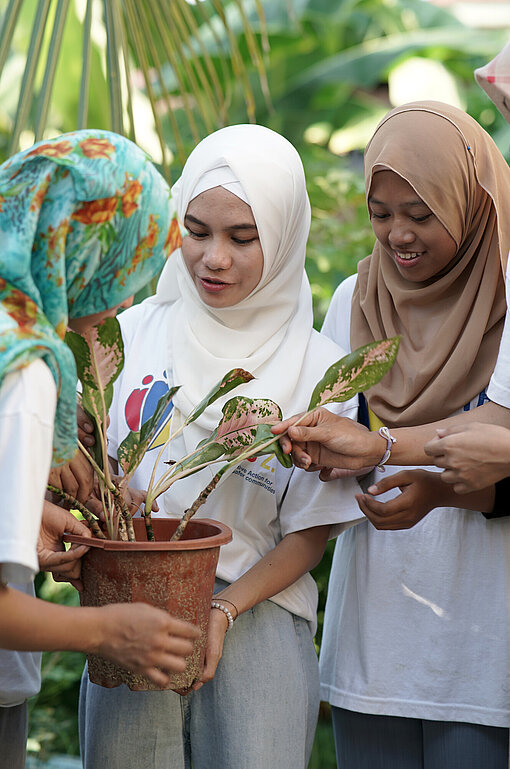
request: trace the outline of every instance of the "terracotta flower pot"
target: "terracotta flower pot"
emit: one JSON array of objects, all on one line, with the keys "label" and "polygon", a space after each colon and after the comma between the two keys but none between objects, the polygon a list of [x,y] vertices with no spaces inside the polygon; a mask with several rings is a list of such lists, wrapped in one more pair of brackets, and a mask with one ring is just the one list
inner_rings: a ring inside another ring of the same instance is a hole
[{"label": "terracotta flower pot", "polygon": [[[188,689],[200,676],[203,668],[208,621],[220,546],[232,540],[232,532],[225,524],[207,519],[192,520],[188,524],[183,538],[176,542],[168,541],[177,527],[178,519],[153,519],[155,542],[146,541],[144,521],[140,519],[133,519],[137,542],[126,542],[85,538],[68,534],[65,541],[89,545],[90,549],[82,560],[82,574],[83,590],[80,594],[81,606],[100,606],[113,603],[142,601],[160,607],[177,617],[194,623],[202,630],[201,636],[195,643],[185,671],[173,674],[167,689]],[[110,688],[125,683],[133,690],[160,689],[145,677],[131,672],[95,655],[88,655],[89,678],[94,683]]]}]

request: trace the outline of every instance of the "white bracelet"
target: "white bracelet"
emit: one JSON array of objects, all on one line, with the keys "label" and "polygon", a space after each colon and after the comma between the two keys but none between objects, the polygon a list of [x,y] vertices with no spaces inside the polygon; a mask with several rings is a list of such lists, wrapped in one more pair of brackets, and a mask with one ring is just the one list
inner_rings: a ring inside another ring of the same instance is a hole
[{"label": "white bracelet", "polygon": [[384,472],[385,468],[383,467],[390,458],[391,452],[393,445],[397,440],[390,434],[389,430],[386,426],[382,426],[384,427],[379,428],[378,433],[381,437],[385,438],[387,442],[386,450],[380,462],[376,466],[380,472]]},{"label": "white bracelet", "polygon": [[211,608],[220,610],[224,613],[228,620],[228,624],[227,631],[231,629],[234,623],[234,619],[230,611],[223,605],[217,602],[211,602]]}]

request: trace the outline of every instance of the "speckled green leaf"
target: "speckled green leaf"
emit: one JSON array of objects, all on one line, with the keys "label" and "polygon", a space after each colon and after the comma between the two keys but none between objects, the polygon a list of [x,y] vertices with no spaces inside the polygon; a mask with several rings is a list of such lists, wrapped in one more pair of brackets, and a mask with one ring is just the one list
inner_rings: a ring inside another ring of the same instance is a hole
[{"label": "speckled green leaf", "polygon": [[252,399],[245,397],[239,396],[229,400],[222,409],[223,417],[214,433],[214,440],[224,446],[226,454],[233,455],[242,451],[252,444],[256,436],[257,426],[263,424],[271,426],[282,420],[280,407],[273,401],[266,399]]},{"label": "speckled green leaf", "polygon": [[377,341],[361,347],[347,355],[330,367],[314,389],[309,405],[308,411],[320,406],[335,402],[343,402],[368,389],[379,381],[391,368],[396,358],[400,341],[400,335],[392,338]]},{"label": "speckled green leaf", "polygon": [[113,395],[113,383],[122,369],[124,361],[123,343],[119,324],[116,318],[107,318],[92,328],[86,336],[70,331],[66,333],[66,342],[72,351],[75,359],[78,377],[82,386],[82,405],[94,427],[95,446],[89,451],[98,464],[102,467],[101,426],[106,419]]},{"label": "speckled green leaf", "polygon": [[100,390],[105,390],[119,375],[124,363],[124,355],[122,337],[119,324],[117,318],[106,318],[103,322],[93,327],[85,337],[72,331],[68,331],[66,335],[66,342],[71,349],[75,358],[78,376],[83,385]]},{"label": "speckled green leaf", "polygon": [[196,420],[203,412],[206,408],[219,398],[226,394],[240,385],[250,381],[254,378],[252,374],[240,368],[236,368],[228,372],[218,384],[214,386],[201,402],[200,402],[186,418],[185,424],[189,424]]}]

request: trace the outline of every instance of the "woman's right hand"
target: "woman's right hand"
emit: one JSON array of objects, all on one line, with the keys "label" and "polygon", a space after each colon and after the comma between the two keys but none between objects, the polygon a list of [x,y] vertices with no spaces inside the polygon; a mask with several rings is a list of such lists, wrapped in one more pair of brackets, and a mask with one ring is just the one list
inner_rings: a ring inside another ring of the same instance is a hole
[{"label": "woman's right hand", "polygon": [[500,425],[472,422],[466,424],[437,429],[437,437],[425,444],[425,453],[431,456],[435,465],[444,469],[441,478],[445,483],[452,484],[456,494],[464,494],[485,488],[510,475],[510,430]]},{"label": "woman's right hand", "polygon": [[[341,417],[323,408],[321,408],[302,417],[296,415],[272,427],[273,434],[280,435],[287,431],[287,435],[282,435],[280,442],[285,453],[291,453],[295,466],[311,471],[323,468],[339,468],[361,474],[376,465],[385,453],[386,441],[376,432],[372,432],[360,424],[348,418]],[[299,425],[294,424],[299,418]]]},{"label": "woman's right hand", "polygon": [[172,616],[160,609],[141,602],[130,604],[114,604],[90,610],[96,612],[99,621],[96,626],[99,632],[86,651],[102,656],[135,673],[147,676],[154,684],[164,687],[169,683],[170,673],[185,671],[187,658],[193,650],[193,642],[200,637],[200,630],[196,626]]}]

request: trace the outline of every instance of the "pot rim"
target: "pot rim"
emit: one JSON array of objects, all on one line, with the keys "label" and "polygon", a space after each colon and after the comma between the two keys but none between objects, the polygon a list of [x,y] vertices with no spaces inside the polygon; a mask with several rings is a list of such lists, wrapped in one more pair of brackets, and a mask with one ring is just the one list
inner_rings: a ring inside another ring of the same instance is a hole
[{"label": "pot rim", "polygon": [[[95,537],[88,537],[66,533],[62,538],[65,543],[79,544],[110,551],[170,551],[193,550],[213,548],[226,544],[232,540],[232,530],[225,524],[216,520],[205,518],[200,518],[189,522],[188,527],[197,524],[205,524],[217,530],[209,536],[193,539],[184,539],[173,542],[162,540],[152,542],[141,540],[132,542],[104,539],[99,539]],[[161,522],[179,522],[178,518],[154,518],[153,523]],[[137,525],[144,522],[139,518],[132,522],[140,521]]]}]

